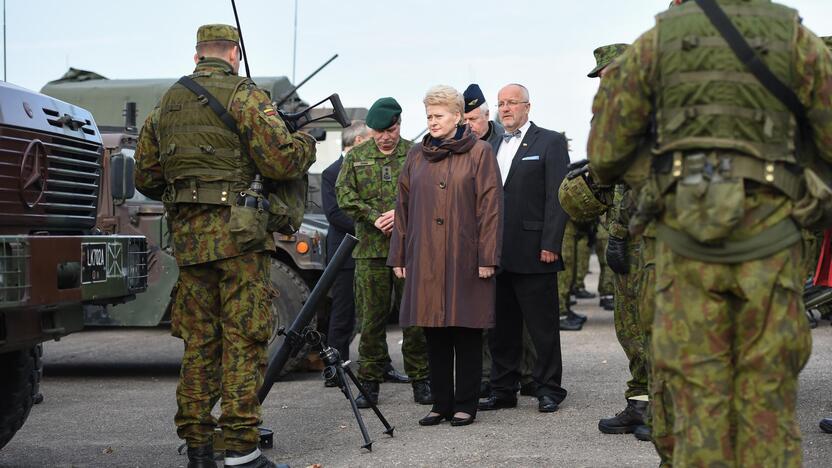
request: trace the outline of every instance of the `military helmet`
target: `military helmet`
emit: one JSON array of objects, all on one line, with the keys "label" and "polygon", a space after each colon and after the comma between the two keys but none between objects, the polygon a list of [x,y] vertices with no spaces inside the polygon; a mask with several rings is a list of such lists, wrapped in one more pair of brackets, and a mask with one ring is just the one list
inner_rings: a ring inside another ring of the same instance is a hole
[{"label": "military helmet", "polygon": [[586,160],[569,165],[576,168],[570,170],[560,186],[558,195],[561,206],[575,223],[586,223],[592,221],[608,210],[612,203],[613,193],[612,188],[597,186],[592,180]]}]

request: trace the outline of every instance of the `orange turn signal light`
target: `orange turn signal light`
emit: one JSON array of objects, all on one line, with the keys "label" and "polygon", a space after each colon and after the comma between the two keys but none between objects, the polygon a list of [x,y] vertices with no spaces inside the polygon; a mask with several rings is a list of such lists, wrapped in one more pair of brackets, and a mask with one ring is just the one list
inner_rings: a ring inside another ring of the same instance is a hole
[{"label": "orange turn signal light", "polygon": [[300,241],[296,243],[296,251],[300,254],[306,254],[309,250],[309,244],[304,241]]}]

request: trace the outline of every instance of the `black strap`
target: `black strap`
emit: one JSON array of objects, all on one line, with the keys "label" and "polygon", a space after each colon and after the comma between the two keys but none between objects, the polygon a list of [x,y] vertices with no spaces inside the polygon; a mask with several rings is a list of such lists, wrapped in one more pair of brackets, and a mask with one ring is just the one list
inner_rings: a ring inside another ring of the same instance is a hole
[{"label": "black strap", "polygon": [[754,51],[726,14],[714,0],[695,0],[713,25],[726,41],[737,57],[742,62],[764,87],[786,106],[795,117],[801,130],[806,132],[809,128],[806,109],[792,89],[784,84],[765,64]]},{"label": "black strap", "polygon": [[200,100],[205,100],[211,109],[230,130],[236,134],[239,134],[237,123],[233,117],[219,101],[218,99],[202,86],[188,76],[183,76],[177,82],[197,95]]}]

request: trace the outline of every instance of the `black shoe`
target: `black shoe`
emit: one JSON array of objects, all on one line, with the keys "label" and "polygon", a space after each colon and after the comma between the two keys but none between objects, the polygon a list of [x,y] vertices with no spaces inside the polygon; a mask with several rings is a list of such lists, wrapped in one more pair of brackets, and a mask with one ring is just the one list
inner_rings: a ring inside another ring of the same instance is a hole
[{"label": "black shoe", "polygon": [[588,320],[587,319],[586,315],[581,314],[577,313],[570,309],[569,309],[566,314],[568,318],[579,320],[582,324],[586,322]]},{"label": "black shoe", "polygon": [[430,381],[427,379],[421,379],[423,380],[414,381],[412,382],[413,392],[414,401],[419,404],[426,405],[433,404],[434,402],[431,392],[430,387]]},{"label": "black shoe", "polygon": [[405,374],[398,372],[390,363],[385,369],[383,377],[384,382],[397,383],[410,383],[411,379]]},{"label": "black shoe", "polygon": [[459,418],[454,416],[451,420],[451,426],[465,426],[469,425],[473,423],[475,419],[475,415],[471,415],[466,418]]},{"label": "black shoe", "polygon": [[214,455],[213,446],[210,444],[208,445],[193,448],[189,447],[187,448],[188,462],[187,468],[217,468],[217,465],[214,459]]},{"label": "black shoe", "polygon": [[650,442],[652,440],[650,427],[646,425],[641,425],[635,428],[633,433],[636,439],[642,441],[646,441]]},{"label": "black shoe", "polygon": [[[263,455],[259,448],[255,448],[245,452],[241,452],[226,450],[225,453],[224,466],[238,468],[280,468],[284,467],[288,468],[288,465],[283,464],[279,465],[276,464]],[[243,464],[239,462],[244,461]]]},{"label": "black shoe", "polygon": [[338,382],[337,377],[333,377],[331,378],[326,378],[324,383],[325,387],[329,388],[336,387],[338,386]]},{"label": "black shoe", "polygon": [[370,397],[370,401],[369,401],[365,398],[363,394],[359,394],[356,400],[356,405],[360,408],[366,409],[367,408],[371,408],[371,403],[378,405],[379,389],[379,383],[370,381],[360,381],[361,384]]},{"label": "black shoe", "polygon": [[538,398],[539,402],[538,407],[539,412],[549,413],[554,412],[558,410],[559,406],[551,396],[542,396]]},{"label": "black shoe", "polygon": [[492,391],[491,386],[489,381],[482,381],[480,385],[479,396],[479,398],[486,398],[491,395]]},{"label": "black shoe", "polygon": [[602,296],[599,301],[599,305],[605,310],[612,311],[614,310],[614,297],[612,296],[606,295],[608,296]]},{"label": "black shoe", "polygon": [[595,294],[588,291],[584,288],[579,288],[574,291],[576,298],[581,299],[592,299],[596,297],[596,295]]},{"label": "black shoe", "polygon": [[520,395],[525,396],[535,396],[536,394],[537,387],[536,383],[532,381],[521,385],[519,391]]},{"label": "black shoe", "polygon": [[819,426],[824,432],[828,433],[832,433],[832,418],[825,418],[820,421]]},{"label": "black shoe", "polygon": [[418,421],[419,425],[424,426],[433,426],[439,424],[445,420],[451,419],[445,415],[440,414],[434,415],[429,414]]},{"label": "black shoe", "polygon": [[576,318],[570,318],[568,315],[560,317],[560,330],[565,331],[580,331],[583,326],[583,322]]},{"label": "black shoe", "polygon": [[493,392],[489,397],[479,400],[478,405],[478,410],[485,411],[502,409],[503,408],[515,408],[517,405],[517,401],[516,397],[498,398]]},{"label": "black shoe", "polygon": [[627,407],[612,418],[601,419],[598,424],[598,427],[601,432],[607,434],[618,434],[633,433],[637,427],[644,425],[644,415],[646,411],[648,402],[639,400],[627,399]]}]

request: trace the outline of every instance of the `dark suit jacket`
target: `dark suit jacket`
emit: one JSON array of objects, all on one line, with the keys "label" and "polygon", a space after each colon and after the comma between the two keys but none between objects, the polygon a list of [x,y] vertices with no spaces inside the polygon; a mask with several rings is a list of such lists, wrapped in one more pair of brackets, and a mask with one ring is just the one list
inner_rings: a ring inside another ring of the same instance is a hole
[{"label": "dark suit jacket", "polygon": [[[513,159],[504,187],[504,230],[501,263],[503,270],[516,273],[550,273],[564,270],[564,265],[560,257],[563,234],[568,217],[561,207],[558,198],[559,187],[566,174],[569,161],[567,141],[563,134],[538,127],[532,123]],[[540,262],[540,250],[548,250],[556,253],[560,256],[556,262],[548,264]]]},{"label": "dark suit jacket", "polygon": [[[355,235],[354,221],[339,208],[336,198],[335,183],[341,168],[344,157],[342,156],[322,172],[322,185],[321,189],[323,209],[329,224],[326,240],[327,263],[331,259],[343,239],[347,233]],[[351,255],[345,264],[343,269],[354,269],[356,265]]]}]

